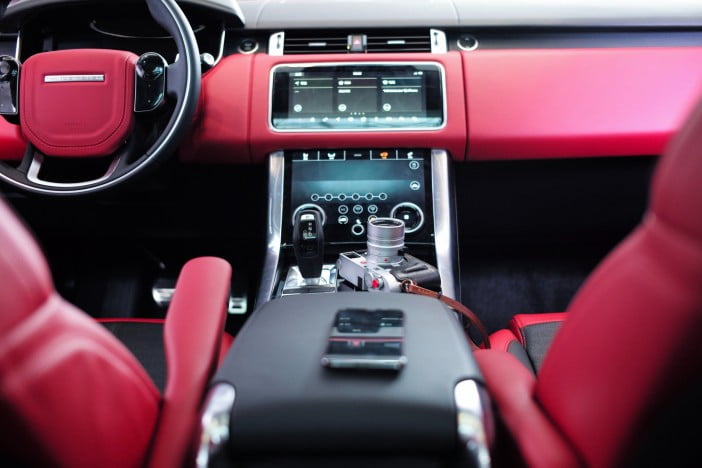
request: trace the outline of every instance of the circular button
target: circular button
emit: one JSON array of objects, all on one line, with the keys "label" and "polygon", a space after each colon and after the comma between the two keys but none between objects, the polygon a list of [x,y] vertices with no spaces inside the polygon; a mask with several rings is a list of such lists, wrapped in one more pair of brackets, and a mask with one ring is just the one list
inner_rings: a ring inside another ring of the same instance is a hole
[{"label": "circular button", "polygon": [[374,197],[372,193],[366,193],[365,195],[365,199],[369,201],[373,199]]},{"label": "circular button", "polygon": [[420,189],[421,187],[421,183],[418,181],[411,181],[409,186],[411,190],[416,191]]},{"label": "circular button", "polygon": [[342,201],[346,200],[347,197],[346,194],[342,193],[340,195],[339,193],[337,197],[339,201]]},{"label": "circular button", "polygon": [[354,224],[351,229],[352,234],[356,236],[360,236],[364,234],[365,230],[365,227],[361,224]]},{"label": "circular button", "polygon": [[348,224],[349,220],[348,216],[344,215],[340,215],[337,220],[338,224],[343,225],[344,225]]},{"label": "circular button", "polygon": [[353,206],[353,213],[357,214],[361,214],[363,211],[363,206],[357,204]]},{"label": "circular button", "polygon": [[409,168],[412,170],[417,170],[419,167],[419,162],[414,160],[409,162]]},{"label": "circular button", "polygon": [[310,197],[311,200],[314,201],[318,201],[320,198],[319,194],[313,193]]},{"label": "circular button", "polygon": [[245,54],[249,54],[255,52],[259,47],[258,42],[253,39],[247,38],[241,41],[238,47],[239,52]]},{"label": "circular button", "polygon": [[332,201],[334,197],[331,193],[328,193],[324,195],[324,199],[327,201]]},{"label": "circular button", "polygon": [[378,206],[374,204],[370,204],[367,209],[369,214],[376,214],[378,211]]},{"label": "circular button", "polygon": [[369,223],[375,220],[376,218],[377,220],[377,216],[373,215],[370,215],[367,220],[368,224]]},{"label": "circular button", "polygon": [[338,208],[338,212],[341,214],[346,214],[348,213],[349,209],[347,205],[340,205]]},{"label": "circular button", "polygon": [[391,210],[390,217],[403,221],[405,224],[405,233],[412,233],[418,231],[423,226],[424,220],[424,215],[420,207],[413,203],[405,202],[397,205]]},{"label": "circular button", "polygon": [[380,193],[378,197],[381,201],[387,200],[388,196],[386,193]]},{"label": "circular button", "polygon": [[473,36],[468,34],[463,34],[465,35],[461,35],[457,41],[457,46],[461,49],[465,51],[471,51],[477,49],[479,44],[477,39]]},{"label": "circular button", "polygon": [[352,200],[357,201],[360,199],[360,194],[356,193],[353,193],[351,196]]}]

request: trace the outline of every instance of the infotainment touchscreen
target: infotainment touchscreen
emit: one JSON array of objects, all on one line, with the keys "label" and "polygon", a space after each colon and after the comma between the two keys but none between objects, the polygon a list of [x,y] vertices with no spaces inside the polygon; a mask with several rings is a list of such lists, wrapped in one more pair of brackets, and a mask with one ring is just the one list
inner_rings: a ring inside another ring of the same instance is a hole
[{"label": "infotainment touchscreen", "polygon": [[400,63],[371,65],[367,64],[334,64],[283,65],[274,68],[271,87],[271,127],[277,131],[323,130],[345,130],[430,129],[443,127],[445,121],[442,67],[437,63]]}]

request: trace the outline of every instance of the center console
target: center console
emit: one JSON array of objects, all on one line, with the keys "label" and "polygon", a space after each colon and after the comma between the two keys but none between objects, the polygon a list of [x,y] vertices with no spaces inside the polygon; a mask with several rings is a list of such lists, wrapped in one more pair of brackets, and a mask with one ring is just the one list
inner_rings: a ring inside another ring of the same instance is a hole
[{"label": "center console", "polygon": [[[432,148],[431,136],[448,125],[445,72],[440,62],[354,62],[277,64],[270,69],[270,103],[267,132],[274,138],[290,135],[282,150],[269,154],[267,248],[255,311],[238,334],[225,362],[217,374],[205,405],[197,465],[212,466],[213,459],[223,466],[425,466],[489,466],[490,415],[479,372],[458,316],[436,299],[397,293],[404,280],[412,280],[460,301],[453,179],[447,150]],[[394,138],[392,146],[359,146],[364,133],[385,132]],[[420,133],[428,135],[424,145],[408,145],[402,136]],[[293,146],[295,141],[310,141],[316,133],[325,144]],[[328,143],[350,135],[348,146]]]},{"label": "center console", "polygon": [[[439,302],[428,298],[408,295],[340,293],[336,294],[310,294],[285,297],[265,304],[248,320],[215,377],[206,408],[199,458],[210,461],[211,466],[394,466],[411,462],[409,466],[489,466],[488,442],[491,436],[490,404],[483,393],[480,374],[462,330],[452,313]],[[364,311],[383,318],[354,324],[354,315]],[[330,365],[330,357],[352,353],[357,359]],[[401,365],[381,365],[400,355]],[[371,356],[380,357],[367,365]],[[339,322],[339,311],[345,314]]]}]

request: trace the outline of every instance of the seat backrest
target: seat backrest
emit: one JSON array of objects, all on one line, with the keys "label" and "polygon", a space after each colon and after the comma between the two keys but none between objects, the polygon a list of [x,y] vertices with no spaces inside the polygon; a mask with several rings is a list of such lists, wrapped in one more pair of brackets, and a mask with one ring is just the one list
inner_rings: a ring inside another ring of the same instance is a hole
[{"label": "seat backrest", "polygon": [[4,202],[0,199],[0,459],[7,463],[8,458],[24,465],[86,467],[126,467],[143,465],[151,442],[159,413],[160,395],[143,368],[120,342],[88,316],[65,301],[55,292],[46,261],[32,237]]},{"label": "seat backrest", "polygon": [[702,198],[702,103],[668,147],[655,172],[648,211],[635,231],[608,256],[588,279],[569,307],[569,315],[550,348],[537,379],[536,397],[546,412],[585,461],[592,466],[614,466],[624,462],[653,423],[677,396],[684,393],[691,380],[698,382],[702,365]]}]

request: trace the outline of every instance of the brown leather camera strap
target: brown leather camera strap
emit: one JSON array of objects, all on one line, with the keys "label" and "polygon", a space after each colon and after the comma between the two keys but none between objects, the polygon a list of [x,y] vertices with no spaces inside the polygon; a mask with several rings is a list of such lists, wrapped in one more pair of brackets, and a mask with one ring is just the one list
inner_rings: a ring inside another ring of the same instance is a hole
[{"label": "brown leather camera strap", "polygon": [[433,291],[422,287],[410,280],[403,280],[401,286],[403,291],[409,293],[435,298],[443,302],[453,309],[460,313],[468,319],[469,327],[474,325],[481,337],[482,343],[479,345],[470,340],[472,345],[477,348],[490,349],[489,335],[485,327],[475,313],[467,307],[459,302],[449,297],[444,295],[440,292]]}]

